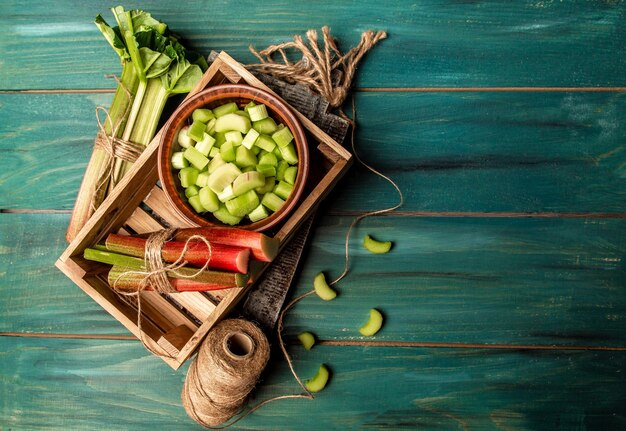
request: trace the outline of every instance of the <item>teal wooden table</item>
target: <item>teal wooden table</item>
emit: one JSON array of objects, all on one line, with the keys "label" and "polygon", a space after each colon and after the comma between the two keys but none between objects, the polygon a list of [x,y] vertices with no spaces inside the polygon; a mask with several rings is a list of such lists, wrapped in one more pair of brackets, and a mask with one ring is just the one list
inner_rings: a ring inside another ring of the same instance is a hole
[{"label": "teal wooden table", "polygon": [[[599,429],[626,429],[626,55],[626,5],[621,1],[378,1],[263,2],[213,1],[129,2],[124,7],[146,9],[167,23],[199,51],[225,50],[244,64],[255,60],[246,48],[252,42],[258,49],[327,24],[345,49],[355,44],[365,29],[384,29],[390,34],[361,63],[354,91],[358,122],[357,143],[362,158],[396,180],[406,197],[405,205],[393,214],[364,220],[353,233],[351,272],[339,285],[340,298],[329,303],[307,297],[288,315],[286,333],[297,371],[307,377],[324,361],[334,372],[329,386],[314,401],[288,400],[272,403],[237,423],[235,429]],[[106,16],[116,3],[91,1],[36,2],[3,1],[0,10],[0,430],[201,429],[181,408],[180,393],[187,366],[175,371],[143,348],[126,330],[52,265],[66,246],[64,233],[96,132],[94,107],[109,105],[120,64],[91,21],[98,12]],[[336,276],[342,271],[344,233],[355,214],[396,204],[397,197],[390,185],[356,164],[331,196],[318,221],[292,294],[307,292],[317,271]],[[255,394],[257,400],[299,391],[283,359],[275,354]],[[371,307],[379,307],[387,317],[385,327],[372,341],[357,333]],[[396,242],[391,254],[376,257],[363,251],[358,242],[367,232]],[[322,342],[307,353],[292,340],[302,329],[315,331]]]}]

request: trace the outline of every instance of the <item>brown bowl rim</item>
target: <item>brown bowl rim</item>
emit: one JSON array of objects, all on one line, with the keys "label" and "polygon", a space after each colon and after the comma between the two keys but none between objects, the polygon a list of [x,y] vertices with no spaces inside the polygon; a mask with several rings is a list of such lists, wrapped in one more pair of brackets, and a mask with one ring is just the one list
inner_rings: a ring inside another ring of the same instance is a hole
[{"label": "brown bowl rim", "polygon": [[[160,182],[168,201],[179,216],[189,223],[196,226],[208,226],[231,227],[255,231],[266,231],[280,223],[293,211],[305,189],[309,166],[309,154],[306,135],[302,125],[287,103],[277,96],[264,90],[253,86],[242,84],[220,84],[199,92],[183,102],[174,112],[164,127],[159,144],[158,157],[158,173]],[[171,168],[170,155],[174,146],[173,139],[176,132],[189,118],[194,109],[219,100],[242,98],[264,102],[275,118],[277,115],[293,132],[296,150],[298,154],[298,172],[293,190],[283,206],[268,217],[258,222],[230,226],[213,218],[213,220],[198,214],[182,199]]]}]

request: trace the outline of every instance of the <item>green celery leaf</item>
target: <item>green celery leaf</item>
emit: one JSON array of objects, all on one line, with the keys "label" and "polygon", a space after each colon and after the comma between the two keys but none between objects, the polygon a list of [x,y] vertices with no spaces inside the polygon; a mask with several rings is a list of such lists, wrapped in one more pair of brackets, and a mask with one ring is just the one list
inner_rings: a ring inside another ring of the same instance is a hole
[{"label": "green celery leaf", "polygon": [[130,56],[122,39],[118,28],[117,31],[113,27],[112,29],[99,13],[95,18],[94,22],[105,38],[117,54],[121,58],[125,61],[129,60]]},{"label": "green celery leaf", "polygon": [[141,56],[144,67],[146,78],[155,78],[167,72],[172,61],[172,59],[165,55],[147,48],[139,48],[139,52]]},{"label": "green celery leaf", "polygon": [[173,62],[168,73],[161,76],[163,87],[171,94],[178,94],[187,93],[193,89],[202,76],[202,71],[198,65],[193,65],[185,59],[180,59]]},{"label": "green celery leaf", "polygon": [[163,52],[166,55],[170,58],[174,60],[178,59],[179,57],[182,58],[184,58],[184,56],[181,57],[178,53],[174,48],[174,47],[170,45],[169,44]]},{"label": "green celery leaf", "polygon": [[135,40],[131,16],[131,12],[127,11],[126,12],[122,6],[117,6],[111,9],[119,26],[120,33],[124,41],[134,67],[140,82],[145,82],[146,80],[144,68],[136,38]]},{"label": "green celery leaf", "polygon": [[158,52],[163,53],[168,45],[170,44],[169,39],[165,36],[162,35],[153,29],[147,29],[149,30],[135,31],[135,38],[139,47],[146,47]]},{"label": "green celery leaf", "polygon": [[157,20],[151,16],[151,14],[142,10],[132,10],[131,13],[132,24],[135,31],[143,31],[149,29],[153,29],[162,34],[166,32],[167,26],[166,24]]}]

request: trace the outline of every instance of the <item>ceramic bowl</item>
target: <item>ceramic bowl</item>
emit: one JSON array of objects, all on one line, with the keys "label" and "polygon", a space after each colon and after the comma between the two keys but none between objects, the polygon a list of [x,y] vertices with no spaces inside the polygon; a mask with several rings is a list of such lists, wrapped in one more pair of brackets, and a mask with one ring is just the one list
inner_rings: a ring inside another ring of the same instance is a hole
[{"label": "ceramic bowl", "polygon": [[171,166],[171,157],[173,153],[181,150],[176,138],[180,129],[184,126],[190,124],[193,111],[198,108],[213,108],[234,101],[242,108],[251,101],[265,104],[269,114],[278,123],[282,123],[290,129],[294,138],[294,145],[298,156],[297,175],[292,192],[281,208],[264,219],[253,223],[245,218],[235,227],[257,231],[268,230],[282,222],[296,207],[305,187],[309,169],[309,156],[305,132],[293,111],[283,100],[270,93],[252,86],[237,84],[226,84],[212,87],[196,94],[183,102],[172,115],[164,127],[159,146],[158,157],[158,171],[160,182],[169,202],[181,218],[189,224],[196,226],[226,226],[210,213],[197,214],[187,201],[176,170]]}]

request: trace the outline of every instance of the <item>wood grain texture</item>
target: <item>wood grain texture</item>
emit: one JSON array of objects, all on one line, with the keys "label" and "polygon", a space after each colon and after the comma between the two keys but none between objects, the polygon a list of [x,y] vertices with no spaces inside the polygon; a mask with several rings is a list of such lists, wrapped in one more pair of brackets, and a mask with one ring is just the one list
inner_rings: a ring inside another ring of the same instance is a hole
[{"label": "wood grain texture", "polygon": [[[314,296],[304,299],[287,318],[288,332],[293,336],[304,330],[314,331],[323,339],[362,340],[358,330],[367,320],[369,308],[379,308],[386,318],[385,326],[376,338],[388,341],[510,343],[517,344],[599,346],[625,346],[626,320],[625,278],[626,242],[623,235],[624,220],[606,220],[417,218],[382,217],[363,220],[353,232],[351,238],[349,275],[337,284],[339,298],[328,303]],[[334,280],[344,269],[344,238],[352,218],[326,216],[319,221],[293,295],[297,295],[312,289],[312,279],[322,270],[328,281]],[[394,241],[391,253],[384,255],[372,255],[360,245],[365,234],[370,234],[376,239]]]},{"label": "wood grain texture", "polygon": [[[396,181],[405,195],[404,211],[521,211],[538,212],[551,211],[624,212],[626,201],[626,126],[622,120],[626,115],[626,94],[541,93],[397,94],[366,93],[356,95],[357,123],[357,151],[365,161]],[[333,210],[372,210],[395,204],[398,198],[392,187],[379,178],[356,165],[331,205]]]},{"label": "wood grain texture", "polygon": [[98,130],[95,112],[96,106],[109,106],[112,94],[92,94],[71,96],[65,95],[48,95],[0,96],[0,150],[2,154],[0,161],[0,209],[23,208],[72,209],[88,161],[92,151],[94,139]]},{"label": "wood grain texture", "polygon": [[[570,429],[583,426],[589,429],[617,429],[625,426],[626,419],[621,408],[626,398],[621,389],[626,382],[621,370],[625,354],[610,352],[539,352],[517,351],[506,352],[463,349],[376,348],[316,346],[310,353],[297,346],[292,346],[296,370],[305,378],[314,373],[320,361],[326,363],[333,370],[329,386],[313,400],[284,400],[267,405],[237,424],[234,429],[284,430],[355,429]],[[146,430],[156,426],[170,430],[203,429],[187,417],[179,401],[185,369],[174,372],[135,341],[81,340],[50,340],[0,337],[0,356],[3,362],[0,375],[4,388],[11,396],[2,398],[0,405],[0,423],[13,430],[62,428],[67,430],[102,429]],[[272,396],[299,392],[285,362],[274,356],[254,400],[263,400]]]},{"label": "wood grain texture", "polygon": [[[242,62],[254,61],[247,44],[261,48],[328,24],[344,49],[354,45],[364,29],[384,29],[390,34],[360,63],[356,83],[359,155],[400,183],[407,199],[402,215],[363,220],[352,237],[352,271],[339,285],[340,297],[328,304],[311,297],[296,306],[287,319],[287,337],[297,370],[307,379],[323,361],[334,371],[329,386],[315,401],[290,400],[268,405],[232,429],[472,429],[576,429],[601,430],[626,429],[623,350],[569,350],[565,348],[624,349],[626,329],[624,205],[626,96],[624,2],[617,0],[569,2],[541,1],[325,1],[306,3],[217,0],[209,4],[194,0],[187,2],[124,3],[126,8],[144,7],[169,24],[202,53],[224,49]],[[94,107],[109,105],[116,82],[106,75],[120,73],[119,61],[91,22],[98,11],[111,23],[110,2],[23,2],[3,2],[0,17],[0,331],[15,336],[0,338],[0,429],[23,430],[61,429],[200,430],[181,407],[180,392],[186,368],[174,371],[128,336],[128,331],[52,266],[65,246],[64,233],[96,131]],[[352,214],[396,203],[392,187],[355,165],[325,207],[292,294],[305,292],[318,270],[336,276],[343,269],[343,238]],[[283,360],[275,353],[255,399],[299,391]],[[380,307],[387,323],[374,339],[389,346],[347,346],[365,341],[357,333],[371,307]],[[388,256],[371,256],[360,249],[359,238],[366,233],[397,243]],[[306,328],[327,342],[307,352],[294,343],[295,334]],[[400,343],[446,344],[443,348],[401,347]]]},{"label": "wood grain texture", "polygon": [[[445,94],[393,93],[358,93],[356,99],[358,128],[356,138],[357,152],[369,163],[397,181],[406,197],[403,211],[611,212],[626,213],[626,126],[621,120],[626,114],[626,93],[482,93]],[[0,151],[0,209],[71,209],[85,168],[97,129],[94,112],[95,106],[108,104],[111,95],[97,94],[60,95],[0,94]],[[372,210],[395,204],[397,198],[391,186],[355,163],[326,207],[338,211]],[[32,115],[47,119],[43,122],[34,121]]]},{"label": "wood grain texture", "polygon": [[96,303],[86,295],[54,266],[55,261],[65,248],[64,229],[69,220],[69,214],[0,214],[0,315],[0,331],[94,334],[129,334],[126,330]]},{"label": "wood grain texture", "polygon": [[[351,273],[338,286],[340,298],[327,304],[313,296],[299,304],[287,319],[287,335],[292,336],[303,330],[313,330],[326,340],[361,340],[357,329],[365,322],[369,308],[380,307],[388,320],[379,337],[384,341],[495,343],[594,346],[626,346],[626,298],[624,290],[626,243],[623,236],[624,220],[409,218],[384,217],[364,220],[352,234]],[[69,215],[0,214],[1,248],[4,256],[0,268],[0,309],[5,317],[0,320],[0,331],[76,334],[128,334],[125,329],[51,265],[64,246],[64,233]],[[311,281],[317,272],[326,271],[329,281],[343,270],[343,240],[351,217],[326,216],[319,221],[292,291],[293,296],[311,289]],[[365,233],[396,242],[389,255],[372,255],[362,249],[360,241]],[[13,237],[22,238],[15,244]]]},{"label": "wood grain texture", "polygon": [[[167,2],[145,4],[134,1],[125,3],[126,8],[146,8],[180,34],[197,50],[207,55],[212,49],[229,51],[237,60],[247,63],[256,60],[247,50],[251,42],[258,48],[289,40],[296,34],[304,35],[307,29],[329,25],[345,50],[358,42],[361,32],[367,29],[386,30],[390,36],[371,52],[359,69],[357,85],[364,87],[466,86],[624,86],[626,79],[623,75],[626,59],[618,54],[626,42],[623,5],[620,1],[560,2],[527,0],[512,2],[506,0],[453,2],[442,0],[411,2],[396,0],[382,3],[376,0],[340,2],[328,0],[297,5],[283,0],[267,2],[220,0],[207,5],[201,1],[195,0],[172,5]],[[96,13],[102,13],[107,21],[114,21],[108,9],[118,3],[91,1],[40,2],[26,5],[18,1],[4,4],[0,22],[1,89],[72,88],[110,88],[116,84],[104,75],[120,72],[119,61],[92,23]],[[231,26],[235,18],[237,22],[236,30]]]}]

